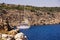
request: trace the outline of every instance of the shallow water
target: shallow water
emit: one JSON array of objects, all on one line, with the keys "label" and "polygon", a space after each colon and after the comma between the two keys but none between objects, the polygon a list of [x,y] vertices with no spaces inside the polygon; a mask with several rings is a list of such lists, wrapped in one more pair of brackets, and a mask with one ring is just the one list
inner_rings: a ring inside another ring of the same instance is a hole
[{"label": "shallow water", "polygon": [[31,28],[29,29],[23,29],[25,30],[21,29],[19,30],[24,33],[28,38],[28,40],[60,40],[60,24],[55,24],[57,25],[49,25],[37,26],[31,26]]}]

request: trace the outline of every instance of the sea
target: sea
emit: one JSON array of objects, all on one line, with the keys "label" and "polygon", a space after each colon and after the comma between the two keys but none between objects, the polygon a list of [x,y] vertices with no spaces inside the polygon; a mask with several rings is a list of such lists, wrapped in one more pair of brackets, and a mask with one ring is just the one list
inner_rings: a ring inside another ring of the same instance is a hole
[{"label": "sea", "polygon": [[60,40],[60,24],[56,24],[52,25],[42,25],[36,26],[32,26],[28,29],[20,29],[20,32],[22,32],[27,36],[28,40]]}]

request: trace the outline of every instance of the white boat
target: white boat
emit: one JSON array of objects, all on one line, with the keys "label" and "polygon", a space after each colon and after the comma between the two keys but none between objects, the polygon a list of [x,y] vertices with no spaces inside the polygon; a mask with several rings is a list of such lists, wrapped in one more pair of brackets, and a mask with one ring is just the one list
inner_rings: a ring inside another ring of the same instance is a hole
[{"label": "white boat", "polygon": [[16,27],[19,29],[29,29],[30,27],[29,22],[26,18],[23,22],[22,20],[22,23],[18,26]]},{"label": "white boat", "polygon": [[29,29],[31,27],[27,25],[21,25],[16,27],[19,29]]}]

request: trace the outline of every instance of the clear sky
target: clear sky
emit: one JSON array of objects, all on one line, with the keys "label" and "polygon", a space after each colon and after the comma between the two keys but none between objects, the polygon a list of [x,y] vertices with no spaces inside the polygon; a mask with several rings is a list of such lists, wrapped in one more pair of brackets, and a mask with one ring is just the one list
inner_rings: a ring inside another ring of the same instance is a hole
[{"label": "clear sky", "polygon": [[4,3],[2,2],[9,4],[18,4],[25,5],[29,5],[41,7],[43,6],[50,7],[60,7],[60,0],[0,0],[0,3]]}]

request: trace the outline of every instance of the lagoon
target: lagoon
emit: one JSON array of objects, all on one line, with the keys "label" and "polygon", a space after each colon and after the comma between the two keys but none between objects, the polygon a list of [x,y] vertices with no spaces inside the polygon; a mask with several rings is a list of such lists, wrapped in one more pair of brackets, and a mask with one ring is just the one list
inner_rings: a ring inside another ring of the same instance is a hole
[{"label": "lagoon", "polygon": [[35,26],[31,26],[31,28],[29,29],[20,29],[20,32],[23,32],[28,38],[28,40],[60,40],[60,24],[56,24],[54,25],[47,25]]}]

